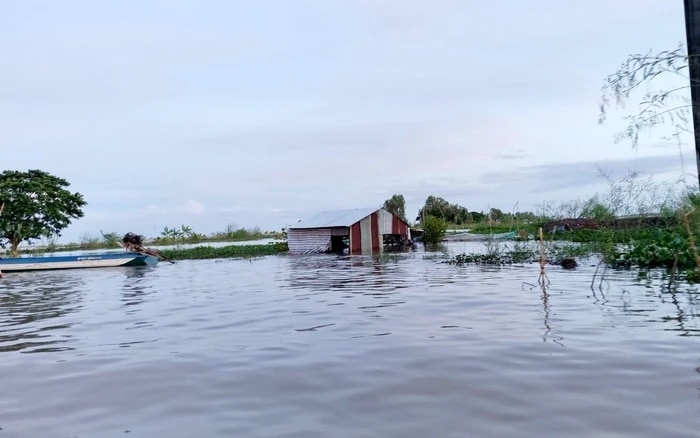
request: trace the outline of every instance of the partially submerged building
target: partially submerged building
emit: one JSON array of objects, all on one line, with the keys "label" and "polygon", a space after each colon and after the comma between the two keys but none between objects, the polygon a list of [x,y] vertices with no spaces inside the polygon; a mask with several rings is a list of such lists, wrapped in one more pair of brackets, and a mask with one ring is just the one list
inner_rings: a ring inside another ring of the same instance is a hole
[{"label": "partially submerged building", "polygon": [[327,211],[321,212],[307,219],[302,220],[287,228],[289,252],[293,254],[307,254],[335,252],[339,253],[346,252],[350,254],[374,254],[383,252],[385,242],[400,242],[407,243],[411,240],[410,225],[403,219],[382,208],[358,209]]}]

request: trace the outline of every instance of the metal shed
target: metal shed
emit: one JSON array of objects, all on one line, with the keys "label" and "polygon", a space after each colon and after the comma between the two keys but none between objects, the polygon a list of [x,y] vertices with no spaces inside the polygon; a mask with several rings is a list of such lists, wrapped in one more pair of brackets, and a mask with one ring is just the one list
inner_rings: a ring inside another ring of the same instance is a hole
[{"label": "metal shed", "polygon": [[287,228],[289,250],[290,254],[308,254],[346,251],[350,254],[367,254],[382,253],[385,239],[406,242],[410,241],[410,227],[408,223],[399,217],[382,208],[364,208],[358,209],[327,211],[321,212],[292,226]]}]

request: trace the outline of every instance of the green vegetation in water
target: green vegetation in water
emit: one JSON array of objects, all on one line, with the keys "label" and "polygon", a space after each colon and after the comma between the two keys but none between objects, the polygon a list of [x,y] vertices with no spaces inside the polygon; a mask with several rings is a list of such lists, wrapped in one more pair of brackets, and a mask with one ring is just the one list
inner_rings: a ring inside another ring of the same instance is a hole
[{"label": "green vegetation in water", "polygon": [[[609,192],[584,201],[562,204],[559,214],[550,214],[516,229],[526,231],[527,238],[507,242],[487,239],[483,253],[465,253],[454,255],[445,262],[452,264],[506,264],[538,261],[540,254],[539,241],[534,239],[539,228],[556,219],[570,218],[590,221],[583,223],[595,225],[573,230],[551,232],[544,235],[545,257],[549,263],[560,264],[564,259],[598,256],[605,265],[614,268],[636,268],[643,269],[662,268],[691,280],[698,277],[700,270],[697,242],[700,235],[700,194],[695,190],[686,190],[678,193],[666,184],[657,185],[633,172],[619,181],[610,181]],[[475,233],[494,234],[508,231],[510,225],[489,223],[474,226],[470,229]],[[636,216],[632,219],[615,220],[621,216]]]},{"label": "green vegetation in water", "polygon": [[[479,253],[462,253],[451,256],[443,262],[454,265],[466,265],[470,264],[487,265],[507,265],[539,262],[540,252],[539,242],[532,240],[505,241],[486,241],[484,251]],[[596,253],[596,246],[589,244],[576,244],[553,242],[545,242],[545,258],[551,264],[560,264],[565,260],[591,256]]]},{"label": "green vegetation in water", "polygon": [[160,251],[162,255],[169,259],[178,260],[193,260],[206,259],[229,258],[246,258],[259,257],[271,255],[283,254],[288,252],[288,246],[286,242],[277,242],[263,245],[231,245],[222,247],[200,246],[191,248],[169,249]]},{"label": "green vegetation in water", "polygon": [[508,265],[516,263],[523,263],[536,261],[539,256],[539,248],[537,243],[533,241],[513,241],[505,242],[492,239],[484,242],[484,252],[480,253],[463,253],[455,255],[447,259],[445,263],[456,265],[476,264],[495,265]]},{"label": "green vegetation in water", "polygon": [[447,223],[444,219],[433,216],[426,216],[424,220],[423,229],[424,233],[423,237],[424,241],[427,245],[436,245],[440,243],[444,237],[446,232],[447,227]]}]

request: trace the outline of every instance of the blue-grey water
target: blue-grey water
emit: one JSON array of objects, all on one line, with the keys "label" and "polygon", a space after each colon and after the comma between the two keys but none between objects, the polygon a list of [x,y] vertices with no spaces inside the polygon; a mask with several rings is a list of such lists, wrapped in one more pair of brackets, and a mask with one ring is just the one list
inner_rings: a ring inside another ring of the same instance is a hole
[{"label": "blue-grey water", "polygon": [[607,272],[603,281],[590,284],[595,268],[584,265],[573,271],[548,266],[549,289],[538,288],[539,265],[533,264],[501,268],[447,266],[429,254],[418,252],[383,257],[275,256],[249,260],[184,261],[147,268],[85,270],[8,274],[0,283],[0,438],[47,437],[574,437],[700,437],[700,292],[688,284],[671,285],[657,271],[642,279],[633,271]]}]

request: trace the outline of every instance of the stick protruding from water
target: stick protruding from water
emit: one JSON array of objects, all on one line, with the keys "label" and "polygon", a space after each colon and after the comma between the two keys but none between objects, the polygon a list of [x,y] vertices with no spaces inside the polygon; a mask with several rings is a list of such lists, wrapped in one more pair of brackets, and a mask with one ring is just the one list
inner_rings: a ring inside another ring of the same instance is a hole
[{"label": "stick protruding from water", "polygon": [[544,287],[550,284],[548,277],[545,270],[546,262],[546,256],[545,251],[543,231],[542,227],[540,227],[538,232],[539,236],[540,256],[539,262],[540,266],[540,274],[538,282],[542,287]]}]

